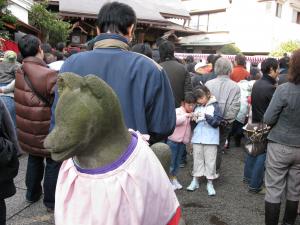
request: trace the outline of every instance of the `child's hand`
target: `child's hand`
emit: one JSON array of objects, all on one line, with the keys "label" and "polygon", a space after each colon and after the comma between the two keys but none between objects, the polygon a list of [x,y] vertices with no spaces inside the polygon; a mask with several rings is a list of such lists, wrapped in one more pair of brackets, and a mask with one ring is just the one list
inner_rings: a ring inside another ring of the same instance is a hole
[{"label": "child's hand", "polygon": [[188,118],[192,118],[193,117],[193,113],[186,113],[186,117]]}]

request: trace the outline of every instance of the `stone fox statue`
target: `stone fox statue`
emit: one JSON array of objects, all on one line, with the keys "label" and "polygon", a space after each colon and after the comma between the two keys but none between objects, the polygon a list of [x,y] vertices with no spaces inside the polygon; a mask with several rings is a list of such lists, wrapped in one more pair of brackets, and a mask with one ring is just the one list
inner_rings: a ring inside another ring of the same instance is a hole
[{"label": "stone fox statue", "polygon": [[127,129],[124,124],[120,106],[117,96],[105,82],[93,75],[83,77],[70,73],[59,74],[58,83],[59,100],[55,111],[56,125],[44,142],[45,147],[50,150],[53,160],[64,161],[60,170],[56,188],[55,209],[55,225],[172,225],[179,224],[181,213],[178,201],[167,176],[158,159],[139,133]]}]

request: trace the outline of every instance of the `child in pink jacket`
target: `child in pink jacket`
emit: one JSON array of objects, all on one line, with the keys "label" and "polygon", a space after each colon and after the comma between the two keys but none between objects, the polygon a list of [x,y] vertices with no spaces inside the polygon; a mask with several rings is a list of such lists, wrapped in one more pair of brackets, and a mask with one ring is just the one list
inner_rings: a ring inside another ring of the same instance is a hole
[{"label": "child in pink jacket", "polygon": [[168,137],[167,143],[171,150],[171,163],[169,176],[174,190],[178,189],[182,189],[182,185],[178,181],[176,177],[179,166],[183,153],[186,149],[186,144],[190,143],[191,135],[191,127],[190,122],[193,115],[193,111],[194,107],[195,99],[192,92],[186,93],[184,101],[181,103],[181,107],[176,108],[176,127],[172,135]]}]

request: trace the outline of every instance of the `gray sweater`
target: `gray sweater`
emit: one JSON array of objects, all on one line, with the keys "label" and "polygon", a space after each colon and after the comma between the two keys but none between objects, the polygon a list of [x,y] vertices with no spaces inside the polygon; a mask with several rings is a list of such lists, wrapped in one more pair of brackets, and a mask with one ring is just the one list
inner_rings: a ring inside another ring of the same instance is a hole
[{"label": "gray sweater", "polygon": [[234,121],[240,109],[240,89],[236,82],[232,81],[227,75],[219,75],[218,77],[209,81],[205,84],[209,89],[211,93],[215,96],[219,104],[223,118],[227,120],[231,123]]},{"label": "gray sweater", "polygon": [[275,92],[267,110],[264,115],[264,122],[272,126],[271,130],[268,136],[268,139],[277,143],[289,146],[300,147],[300,91],[300,84],[296,85],[292,83],[288,82],[278,86]]},{"label": "gray sweater", "polygon": [[3,84],[7,84],[14,80],[15,78],[16,71],[19,67],[19,65],[15,63],[4,62],[0,62],[0,83]]}]

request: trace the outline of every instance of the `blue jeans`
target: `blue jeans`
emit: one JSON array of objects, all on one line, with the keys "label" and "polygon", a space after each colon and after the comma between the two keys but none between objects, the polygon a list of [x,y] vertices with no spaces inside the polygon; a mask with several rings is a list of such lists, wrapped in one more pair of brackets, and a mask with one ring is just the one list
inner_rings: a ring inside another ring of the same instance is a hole
[{"label": "blue jeans", "polygon": [[265,167],[266,153],[264,153],[254,157],[248,154],[247,154],[245,163],[244,172],[244,178],[248,183],[250,191],[251,190],[255,192],[257,192],[261,190],[261,185],[262,187],[263,182]]},{"label": "blue jeans", "polygon": [[[36,156],[29,154],[28,159],[27,169],[25,182],[27,187],[26,199],[30,201],[38,201],[42,194],[42,188],[41,183],[44,176],[44,185],[43,183],[44,191],[44,205],[48,208],[54,209],[55,199],[55,192],[56,184],[61,163],[53,161],[51,158],[47,158]],[[46,159],[46,166],[45,168],[44,161]]]},{"label": "blue jeans", "polygon": [[171,157],[170,174],[172,176],[176,176],[179,166],[180,165],[183,153],[185,150],[186,149],[185,144],[181,143],[174,142],[170,140],[168,140],[167,143],[169,146],[171,150]]},{"label": "blue jeans", "polygon": [[10,114],[11,118],[13,122],[14,127],[16,127],[16,118],[15,103],[14,98],[7,96],[5,96],[1,95],[0,97],[3,102],[8,110]]}]

